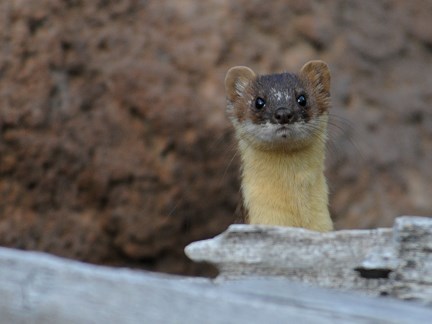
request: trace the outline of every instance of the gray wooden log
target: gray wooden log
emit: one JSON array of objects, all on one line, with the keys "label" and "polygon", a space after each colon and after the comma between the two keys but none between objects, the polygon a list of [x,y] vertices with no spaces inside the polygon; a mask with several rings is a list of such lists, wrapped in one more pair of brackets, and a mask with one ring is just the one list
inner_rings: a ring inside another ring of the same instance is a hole
[{"label": "gray wooden log", "polygon": [[391,247],[392,229],[338,231],[327,233],[319,233],[299,228],[277,227],[252,225],[231,225],[227,231],[212,239],[193,243],[186,247],[185,252],[191,260],[210,262],[218,267],[221,278],[231,278],[254,275],[287,277],[294,280],[325,287],[349,290],[353,289],[360,290],[373,294],[379,294],[378,287],[382,287],[387,280],[382,278],[368,279],[361,277],[359,272],[355,270],[369,254],[373,254],[375,250],[389,250]]},{"label": "gray wooden log", "polygon": [[390,295],[404,299],[417,299],[432,304],[432,219],[421,217],[401,217],[396,220],[394,228],[394,242],[396,253],[397,266],[391,275],[392,283],[386,290]]},{"label": "gray wooden log", "polygon": [[296,228],[241,225],[232,225],[227,231],[212,239],[190,244],[185,250],[187,255],[193,260],[210,262],[218,267],[222,279],[236,278],[255,275],[285,277],[296,281],[313,284],[324,287],[348,290],[357,290],[372,295],[389,295],[402,299],[415,299],[432,305],[432,218],[404,216],[396,219],[393,229],[339,231],[328,233],[319,233]]},{"label": "gray wooden log", "polygon": [[373,322],[400,323],[426,323],[432,316],[432,310],[418,305],[382,298],[373,298],[315,288],[279,279],[248,278],[234,282],[214,283],[210,280],[185,278],[152,274],[147,272],[101,267],[63,259],[41,253],[20,251],[0,248],[0,323],[42,323],[46,324],[61,323],[238,323],[286,323],[290,322],[313,323],[369,323]]}]

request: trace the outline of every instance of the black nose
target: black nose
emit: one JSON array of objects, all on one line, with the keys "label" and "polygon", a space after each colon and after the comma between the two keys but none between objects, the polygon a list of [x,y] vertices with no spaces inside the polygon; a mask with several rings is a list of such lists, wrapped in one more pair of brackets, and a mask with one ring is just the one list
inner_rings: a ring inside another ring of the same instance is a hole
[{"label": "black nose", "polygon": [[291,123],[295,121],[295,113],[290,109],[284,107],[280,107],[275,111],[274,116],[275,120],[280,124],[284,124]]}]

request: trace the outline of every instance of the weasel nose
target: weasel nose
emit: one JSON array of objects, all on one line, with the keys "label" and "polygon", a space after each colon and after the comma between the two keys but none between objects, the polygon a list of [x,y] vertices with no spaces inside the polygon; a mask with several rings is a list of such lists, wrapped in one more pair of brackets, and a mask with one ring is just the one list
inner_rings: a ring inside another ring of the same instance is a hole
[{"label": "weasel nose", "polygon": [[284,107],[281,107],[275,110],[274,116],[275,120],[280,124],[284,124],[291,123],[295,121],[295,113],[291,110]]}]

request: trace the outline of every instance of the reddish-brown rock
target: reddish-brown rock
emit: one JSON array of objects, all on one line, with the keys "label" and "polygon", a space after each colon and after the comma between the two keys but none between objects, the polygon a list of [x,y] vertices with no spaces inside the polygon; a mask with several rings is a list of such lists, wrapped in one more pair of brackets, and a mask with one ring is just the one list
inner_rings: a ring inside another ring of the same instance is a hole
[{"label": "reddish-brown rock", "polygon": [[234,213],[239,197],[238,168],[232,131],[224,115],[225,103],[223,80],[226,70],[233,65],[248,65],[262,73],[297,69],[308,59],[319,58],[329,61],[333,74],[333,106],[327,171],[331,190],[331,209],[338,228],[367,228],[392,225],[394,217],[403,214],[432,214],[432,109],[431,38],[427,29],[429,6],[423,2],[384,1],[374,4],[351,1],[274,1],[268,5],[253,1],[146,1],[132,0],[110,1],[16,1],[0,2],[0,245],[43,251],[96,263],[134,266],[161,271],[192,274],[212,274],[208,267],[187,263],[182,248],[191,241],[215,235],[235,220]]}]

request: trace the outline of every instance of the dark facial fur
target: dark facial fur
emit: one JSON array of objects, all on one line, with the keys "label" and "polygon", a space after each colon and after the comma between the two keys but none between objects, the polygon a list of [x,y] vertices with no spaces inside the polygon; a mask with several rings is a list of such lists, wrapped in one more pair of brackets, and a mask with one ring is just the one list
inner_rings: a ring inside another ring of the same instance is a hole
[{"label": "dark facial fur", "polygon": [[330,100],[329,86],[330,82],[330,75],[326,64],[320,61],[313,61],[306,64],[299,74],[285,73],[257,76],[251,69],[244,67],[232,68],[228,73],[225,81],[228,100],[227,112],[236,129],[237,135],[251,144],[266,149],[278,149],[282,147],[286,149],[296,149],[300,146],[305,145],[318,136],[324,136]]},{"label": "dark facial fur", "polygon": [[[254,124],[262,124],[268,122],[275,124],[292,124],[298,122],[308,122],[314,113],[314,106],[309,101],[313,100],[307,93],[306,88],[302,81],[298,76],[288,73],[258,76],[256,80],[250,83],[250,92],[249,109],[245,105],[246,115]],[[302,103],[305,102],[304,106],[300,105],[297,99],[303,99]],[[265,106],[257,105],[257,98],[260,105],[263,101]]]}]

